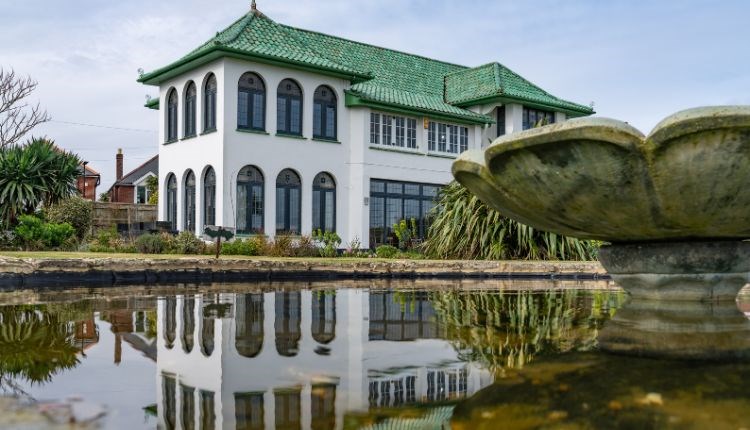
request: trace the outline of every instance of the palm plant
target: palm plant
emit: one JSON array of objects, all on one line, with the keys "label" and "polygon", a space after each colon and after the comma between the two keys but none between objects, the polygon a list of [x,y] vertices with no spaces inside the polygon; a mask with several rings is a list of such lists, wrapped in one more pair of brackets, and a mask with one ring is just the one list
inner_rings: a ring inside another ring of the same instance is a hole
[{"label": "palm plant", "polygon": [[41,206],[54,204],[73,195],[76,191],[75,181],[79,174],[80,159],[76,155],[63,151],[56,147],[52,141],[43,139],[33,139],[25,145],[14,145],[0,149],[0,220],[8,224],[12,223],[20,215],[31,213]]},{"label": "palm plant", "polygon": [[441,191],[438,204],[431,213],[432,220],[423,249],[430,256],[436,258],[471,259],[502,259],[591,260],[596,258],[597,243],[536,230],[504,216],[484,203],[455,180]]}]

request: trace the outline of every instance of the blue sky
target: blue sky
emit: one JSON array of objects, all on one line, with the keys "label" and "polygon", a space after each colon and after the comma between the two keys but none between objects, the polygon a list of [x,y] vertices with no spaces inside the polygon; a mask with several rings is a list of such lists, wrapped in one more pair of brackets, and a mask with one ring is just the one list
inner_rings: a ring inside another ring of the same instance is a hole
[{"label": "blue sky", "polygon": [[[682,109],[701,105],[750,104],[750,2],[741,0],[703,1],[696,0],[652,1],[633,0],[587,1],[581,0],[493,1],[392,0],[370,1],[342,0],[258,0],[258,8],[275,21],[470,66],[497,60],[557,96],[585,104],[594,103],[598,115],[628,121],[646,133],[665,116]],[[103,174],[101,191],[105,191],[114,179],[114,155],[118,147],[124,148],[126,172],[158,152],[157,131],[158,114],[142,107],[146,95],[157,95],[156,89],[136,83],[138,67],[150,71],[180,57],[249,10],[249,0],[131,0],[126,2],[106,0],[0,0],[0,66],[13,68],[40,81],[36,97],[56,121],[34,129],[34,135],[49,135],[61,146],[79,153]],[[125,130],[73,125],[69,122],[117,127]]]}]

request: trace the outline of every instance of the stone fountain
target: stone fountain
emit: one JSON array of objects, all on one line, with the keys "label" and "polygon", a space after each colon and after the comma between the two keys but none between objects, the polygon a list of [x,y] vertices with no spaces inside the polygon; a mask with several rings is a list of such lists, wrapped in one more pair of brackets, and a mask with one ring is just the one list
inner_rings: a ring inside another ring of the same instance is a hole
[{"label": "stone fountain", "polygon": [[[600,336],[602,348],[620,352],[699,359],[750,356],[750,323],[742,315],[733,304],[738,292],[747,284],[750,267],[750,211],[750,106],[701,107],[680,112],[661,121],[647,137],[627,123],[605,118],[580,118],[499,138],[484,151],[465,152],[453,165],[454,177],[486,203],[510,217],[541,230],[605,242],[598,255],[605,270],[632,296],[631,311],[623,310]],[[712,340],[730,339],[712,350]]]}]

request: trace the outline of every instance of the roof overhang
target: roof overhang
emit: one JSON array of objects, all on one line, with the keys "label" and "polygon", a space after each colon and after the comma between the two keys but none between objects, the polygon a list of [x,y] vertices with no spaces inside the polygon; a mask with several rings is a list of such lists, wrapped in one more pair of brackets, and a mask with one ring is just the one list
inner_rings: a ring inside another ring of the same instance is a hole
[{"label": "roof overhang", "polygon": [[486,118],[472,118],[441,112],[390,103],[368,99],[359,94],[356,94],[346,89],[345,94],[345,105],[348,107],[367,107],[391,113],[404,114],[402,115],[422,116],[445,121],[470,125],[480,125],[491,124],[495,122],[492,118],[482,115]]},{"label": "roof overhang", "polygon": [[355,83],[371,79],[372,75],[359,73],[349,73],[325,67],[314,66],[307,63],[250,53],[220,45],[216,45],[206,50],[188,56],[168,66],[140,76],[138,82],[150,85],[159,85],[166,81],[217,59],[226,57],[279,66],[322,74],[348,80]]},{"label": "roof overhang", "polygon": [[509,97],[506,95],[494,95],[486,97],[452,103],[457,106],[464,107],[497,103],[500,104],[506,104],[510,103],[519,104],[529,107],[540,109],[552,110],[562,112],[571,117],[580,117],[592,115],[596,113],[593,109],[582,106],[578,109],[568,108],[555,105],[542,103],[518,97]]}]

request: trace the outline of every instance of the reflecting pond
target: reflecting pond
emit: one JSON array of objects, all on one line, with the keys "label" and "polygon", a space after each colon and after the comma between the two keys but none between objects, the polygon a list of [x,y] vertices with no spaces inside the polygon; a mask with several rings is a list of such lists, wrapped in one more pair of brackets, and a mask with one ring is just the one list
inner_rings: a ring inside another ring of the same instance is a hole
[{"label": "reflecting pond", "polygon": [[[644,312],[640,306],[627,311],[627,295],[608,282],[498,281],[339,282],[77,289],[56,292],[30,291],[0,294],[0,394],[42,401],[75,397],[107,406],[106,428],[252,429],[405,428],[514,428],[734,428],[747,427],[750,420],[750,365],[747,360],[719,363],[642,358],[603,352],[600,338],[631,351],[637,340],[628,324]],[[610,322],[618,331],[600,336]],[[750,312],[750,300],[737,303]],[[627,318],[614,319],[620,308]],[[732,334],[749,339],[745,332]]]}]

